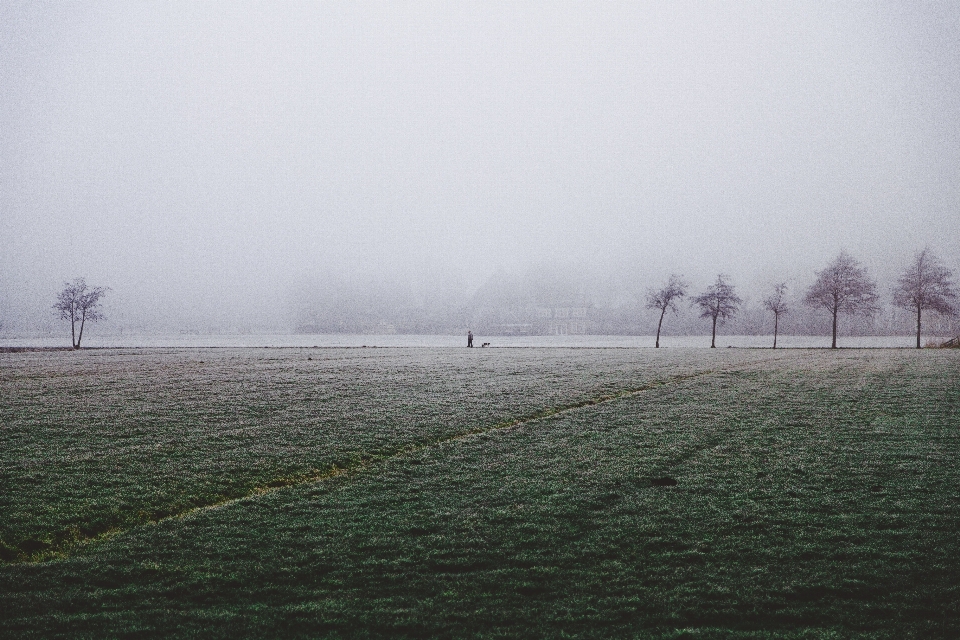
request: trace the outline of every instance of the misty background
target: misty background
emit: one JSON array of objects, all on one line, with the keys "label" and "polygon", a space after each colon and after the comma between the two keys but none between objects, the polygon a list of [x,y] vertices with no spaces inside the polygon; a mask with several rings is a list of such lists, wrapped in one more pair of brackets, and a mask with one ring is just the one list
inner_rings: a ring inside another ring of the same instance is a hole
[{"label": "misty background", "polygon": [[[737,286],[745,307],[726,332],[768,333],[773,322],[758,306],[776,282],[788,282],[795,311],[782,320],[781,333],[824,332],[826,315],[803,309],[798,301],[818,271],[845,248],[876,278],[885,308],[872,319],[842,320],[842,330],[878,334],[911,330],[909,314],[889,308],[889,290],[914,253],[927,244],[957,273],[960,267],[960,5],[954,2],[336,2],[43,2],[6,0],[0,14],[0,337],[65,331],[51,307],[63,282],[83,275],[91,285],[112,287],[103,302],[107,319],[90,332],[184,332],[515,333],[653,333],[657,314],[643,309],[643,293],[677,272],[699,293],[722,271]],[[701,333],[708,327],[686,303],[680,317],[667,317],[663,332]],[[956,333],[958,324],[929,315],[930,332]]]}]

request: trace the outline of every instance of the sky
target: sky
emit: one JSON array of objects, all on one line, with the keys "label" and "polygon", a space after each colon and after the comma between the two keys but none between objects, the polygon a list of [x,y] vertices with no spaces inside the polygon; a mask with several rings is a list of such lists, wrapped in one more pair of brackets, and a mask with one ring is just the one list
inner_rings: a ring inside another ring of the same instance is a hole
[{"label": "sky", "polygon": [[639,291],[676,271],[700,288],[722,271],[750,291],[787,279],[800,289],[843,248],[861,260],[881,281],[893,279],[915,251],[928,244],[955,270],[960,269],[960,4],[953,2],[202,2],[50,2],[6,0],[0,8],[0,314],[27,319],[46,316],[61,283],[78,276],[109,288],[113,311],[129,317],[220,318],[244,315],[279,321],[291,297],[332,277],[354,282],[401,282],[416,288],[468,295],[494,273],[553,268],[590,274]]}]

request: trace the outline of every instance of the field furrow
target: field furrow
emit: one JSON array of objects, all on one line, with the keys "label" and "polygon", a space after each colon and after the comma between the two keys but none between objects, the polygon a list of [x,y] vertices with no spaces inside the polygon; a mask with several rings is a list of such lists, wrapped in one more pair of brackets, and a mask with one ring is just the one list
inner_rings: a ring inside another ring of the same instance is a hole
[{"label": "field furrow", "polygon": [[[339,432],[362,455],[347,472],[167,518],[95,544],[76,547],[68,559],[0,565],[0,633],[25,637],[87,635],[362,637],[807,637],[946,638],[960,636],[960,541],[960,472],[953,463],[960,452],[960,361],[954,353],[901,351],[689,352],[504,352],[465,362],[461,353],[389,354],[353,362],[349,389],[362,377],[379,382],[331,408],[344,422]],[[318,455],[312,431],[292,422],[269,446]],[[299,366],[304,354],[285,354],[266,368],[272,377]],[[470,389],[469,380],[485,394],[439,405],[451,388]],[[255,403],[283,414],[268,398],[273,387],[262,385]],[[393,421],[353,423],[376,408]],[[138,466],[116,472],[136,487]],[[229,363],[248,375],[263,362]],[[198,426],[198,444],[217,441]],[[391,428],[363,441],[362,430]],[[28,517],[40,522],[47,511],[38,508]],[[191,482],[206,481],[199,464]],[[193,403],[212,402],[200,391]]]},{"label": "field furrow", "polygon": [[0,398],[3,447],[0,459],[0,514],[0,561],[40,560],[60,555],[80,542],[111,536],[129,528],[284,486],[312,481],[414,448],[613,395],[678,376],[696,374],[706,366],[731,366],[769,356],[764,352],[724,352],[704,364],[690,357],[690,352],[649,352],[639,360],[631,350],[498,350],[480,353],[444,350],[231,350],[210,349],[193,351],[155,350],[4,354],[0,366],[4,393]]}]

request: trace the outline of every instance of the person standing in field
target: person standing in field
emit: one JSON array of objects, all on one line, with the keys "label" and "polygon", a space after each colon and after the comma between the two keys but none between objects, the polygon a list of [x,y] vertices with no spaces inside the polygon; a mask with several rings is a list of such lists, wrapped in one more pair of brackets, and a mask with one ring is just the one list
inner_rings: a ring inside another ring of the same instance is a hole
[{"label": "person standing in field", "polygon": [[473,346],[473,336],[472,331],[468,330],[467,339],[467,347],[472,348]]}]

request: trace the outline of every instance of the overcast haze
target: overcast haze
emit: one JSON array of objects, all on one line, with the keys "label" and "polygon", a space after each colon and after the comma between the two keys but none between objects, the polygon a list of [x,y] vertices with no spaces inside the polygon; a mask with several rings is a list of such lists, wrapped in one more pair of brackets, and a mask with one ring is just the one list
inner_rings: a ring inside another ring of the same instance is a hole
[{"label": "overcast haze", "polygon": [[78,276],[111,288],[112,311],[135,319],[175,307],[177,317],[223,317],[242,313],[280,322],[291,297],[325,279],[402,282],[419,291],[469,295],[499,268],[511,272],[553,265],[640,289],[657,284],[670,272],[684,273],[699,289],[721,270],[749,290],[787,279],[802,287],[844,247],[881,279],[893,278],[915,251],[928,243],[954,269],[960,266],[960,4],[954,2],[384,3],[6,2],[0,4],[0,303],[9,318],[49,317],[54,294],[63,281]]}]

